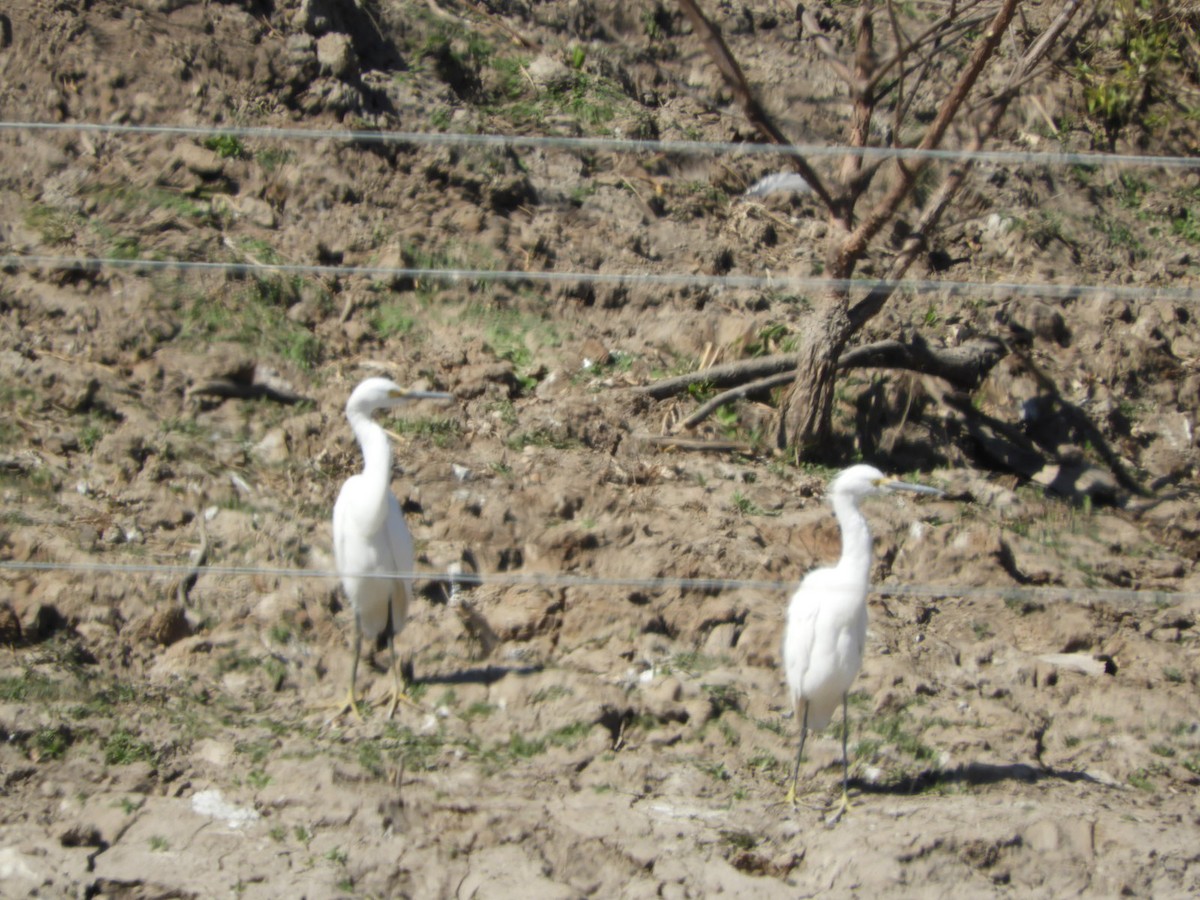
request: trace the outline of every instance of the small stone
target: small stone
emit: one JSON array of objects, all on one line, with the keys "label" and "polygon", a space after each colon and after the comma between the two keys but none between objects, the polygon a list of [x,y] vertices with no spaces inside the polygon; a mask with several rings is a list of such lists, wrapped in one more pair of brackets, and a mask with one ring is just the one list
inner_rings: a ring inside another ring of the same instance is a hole
[{"label": "small stone", "polygon": [[348,35],[337,33],[329,33],[317,39],[316,53],[321,72],[343,80],[351,78],[356,74],[358,62],[351,40]]},{"label": "small stone", "polygon": [[289,439],[286,432],[281,428],[273,428],[253,447],[253,455],[262,462],[269,464],[280,464],[286,462],[290,455]]},{"label": "small stone", "polygon": [[185,167],[192,173],[205,179],[214,179],[223,174],[225,162],[213,151],[190,142],[183,142],[175,147],[175,155],[177,163]]},{"label": "small stone", "polygon": [[169,646],[186,637],[191,636],[192,630],[184,609],[180,604],[173,602],[158,609],[142,624],[138,631],[139,638],[163,646]]}]

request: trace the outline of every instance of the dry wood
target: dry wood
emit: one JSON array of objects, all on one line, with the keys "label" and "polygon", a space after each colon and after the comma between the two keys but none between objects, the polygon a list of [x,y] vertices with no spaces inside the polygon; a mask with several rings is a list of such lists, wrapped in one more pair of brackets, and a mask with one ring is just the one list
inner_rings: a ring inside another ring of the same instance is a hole
[{"label": "dry wood", "polygon": [[[727,84],[732,90],[749,122],[772,143],[787,147],[793,146],[793,142],[785,136],[756,98],[742,70],[726,44],[719,30],[705,15],[694,0],[679,0],[679,5],[691,22],[694,30],[702,42]],[[789,163],[806,181],[827,207],[831,207],[833,202],[822,180],[811,166],[801,157],[793,154],[788,157]]]},{"label": "dry wood", "polygon": [[709,452],[737,452],[749,454],[754,452],[754,447],[750,443],[729,441],[721,441],[664,435],[635,434],[633,439],[646,443],[660,446],[665,450],[689,450]]}]

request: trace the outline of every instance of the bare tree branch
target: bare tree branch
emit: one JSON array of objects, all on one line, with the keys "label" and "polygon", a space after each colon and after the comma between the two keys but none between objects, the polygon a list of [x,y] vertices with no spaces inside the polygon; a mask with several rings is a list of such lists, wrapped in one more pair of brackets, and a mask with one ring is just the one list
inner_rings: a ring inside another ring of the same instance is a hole
[{"label": "bare tree branch", "polygon": [[911,342],[905,343],[895,340],[887,340],[852,348],[838,359],[838,368],[842,370],[854,368],[886,368],[903,369],[938,377],[963,390],[972,390],[978,387],[991,370],[1009,351],[1001,339],[989,337],[968,341],[956,347],[945,348],[931,347],[920,335],[914,335]]},{"label": "bare tree branch", "polygon": [[[793,142],[785,136],[756,98],[737,62],[734,58],[717,27],[706,17],[694,0],[678,0],[680,6],[691,22],[694,30],[701,40],[725,81],[734,93],[747,118],[753,126],[773,143],[783,146],[792,146]],[[827,208],[833,208],[834,203],[823,181],[805,159],[794,154],[788,154],[789,163],[806,181]]]},{"label": "bare tree branch", "polygon": [[837,75],[842,78],[852,92],[860,90],[861,86],[857,84],[853,70],[842,61],[833,42],[824,31],[810,9],[806,7],[801,10],[801,21],[806,35],[810,35],[819,52],[825,57],[827,62]]},{"label": "bare tree branch", "polygon": [[[887,340],[854,348],[842,355],[838,362],[838,369],[865,368],[903,369],[940,378],[959,390],[972,391],[983,381],[991,370],[1008,352],[1007,344],[997,338],[980,338],[949,349],[931,346],[918,334],[909,343]],[[716,385],[732,383],[736,385],[706,401],[673,428],[675,432],[694,428],[727,403],[789,383],[794,377],[795,359],[794,355],[776,355],[747,360],[655,383],[638,390],[659,399],[682,392],[692,385],[701,383]]]},{"label": "bare tree branch", "polygon": [[[876,102],[873,90],[868,87],[875,66],[874,33],[870,3],[864,3],[860,8],[855,22],[857,34],[854,67],[854,79],[851,86],[852,104],[848,144],[857,150],[867,146],[870,138],[870,128]],[[856,181],[862,170],[864,159],[861,153],[851,153],[844,158],[841,173],[842,185],[850,185]],[[848,201],[847,208],[860,194],[852,192],[843,199]],[[844,208],[839,214],[849,223],[850,209]]]},{"label": "bare tree branch", "polygon": [[[926,249],[926,235],[937,225],[953,198],[957,195],[972,167],[970,154],[982,148],[998,127],[1013,97],[1068,25],[1080,6],[1083,0],[1070,0],[1051,24],[1039,37],[1017,64],[1005,90],[996,95],[988,105],[987,117],[977,130],[961,162],[953,168],[927,203],[920,219],[889,267],[885,281],[895,281],[902,277],[919,254]],[[852,327],[856,331],[878,312],[894,292],[894,288],[880,287],[874,289],[849,311]]]},{"label": "bare tree branch", "polygon": [[788,371],[764,377],[718,394],[702,404],[686,418],[677,424],[672,431],[676,432],[693,428],[706,419],[718,409],[726,404],[753,394],[786,384],[794,379],[793,371]]},{"label": "bare tree branch", "polygon": [[[924,150],[938,148],[950,124],[962,106],[983,69],[994,53],[1015,11],[1018,0],[1004,0],[968,63],[928,128],[918,148]],[[869,242],[894,216],[900,205],[910,193],[917,175],[927,164],[926,160],[910,166],[898,166],[896,179],[891,189],[854,231],[844,241],[836,254],[835,275],[842,277],[864,253]]]},{"label": "bare tree branch", "polygon": [[796,360],[792,354],[751,358],[734,363],[715,366],[695,372],[658,381],[638,389],[654,399],[662,399],[679,393],[694,384],[706,384],[716,388],[724,388],[741,384],[745,381],[794,370]]}]

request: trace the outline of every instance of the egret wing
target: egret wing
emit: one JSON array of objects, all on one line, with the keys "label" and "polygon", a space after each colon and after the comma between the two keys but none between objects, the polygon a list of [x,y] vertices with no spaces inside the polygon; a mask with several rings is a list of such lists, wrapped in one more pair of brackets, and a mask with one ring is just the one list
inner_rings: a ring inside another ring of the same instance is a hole
[{"label": "egret wing", "polygon": [[786,674],[793,701],[803,700],[807,702],[808,727],[813,731],[825,727],[841,699],[847,680],[839,648],[843,630],[837,626],[836,618],[828,608],[830,599],[845,588],[837,569],[820,569],[809,573],[793,596],[789,607],[784,652]]},{"label": "egret wing", "polygon": [[806,677],[812,661],[819,610],[820,579],[815,577],[821,575],[821,570],[817,570],[805,577],[789,602],[783,650],[786,677],[794,700],[805,696]]},{"label": "egret wing", "polygon": [[335,565],[347,594],[351,591],[351,580],[346,574],[364,571],[365,565],[360,553],[356,554],[354,550],[362,546],[362,541],[357,539],[353,521],[353,498],[358,476],[354,476],[346,481],[339,493],[333,512],[333,537]]},{"label": "egret wing", "polygon": [[[394,495],[389,494],[386,524],[387,539],[391,557],[390,571],[401,573],[412,573],[415,565],[413,540],[398,502]],[[413,585],[410,579],[399,579],[393,585],[391,596],[391,612],[394,633],[398,633],[403,626],[412,597]]]}]

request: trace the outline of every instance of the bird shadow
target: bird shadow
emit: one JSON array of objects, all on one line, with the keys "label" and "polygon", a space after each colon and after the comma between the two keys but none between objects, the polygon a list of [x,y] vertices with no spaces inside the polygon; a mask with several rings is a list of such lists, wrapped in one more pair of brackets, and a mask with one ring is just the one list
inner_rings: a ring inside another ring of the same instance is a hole
[{"label": "bird shadow", "polygon": [[1033,784],[1046,781],[1059,781],[1069,783],[1088,783],[1108,787],[1105,782],[1083,772],[1050,768],[1042,768],[1022,763],[1003,765],[972,762],[949,769],[927,769],[910,776],[880,783],[868,782],[856,777],[850,778],[850,785],[863,794],[903,796],[927,792],[941,788],[962,785],[974,787],[994,785],[1006,782]]},{"label": "bird shadow", "polygon": [[444,673],[432,674],[415,679],[415,684],[430,685],[452,685],[475,684],[490,685],[509,675],[525,676],[535,674],[542,671],[543,667],[539,665],[513,666],[490,665]]}]

